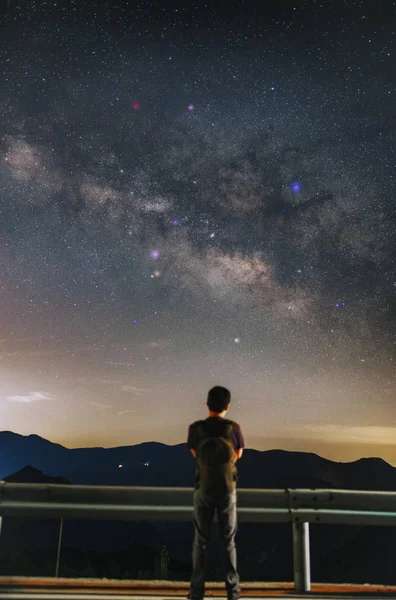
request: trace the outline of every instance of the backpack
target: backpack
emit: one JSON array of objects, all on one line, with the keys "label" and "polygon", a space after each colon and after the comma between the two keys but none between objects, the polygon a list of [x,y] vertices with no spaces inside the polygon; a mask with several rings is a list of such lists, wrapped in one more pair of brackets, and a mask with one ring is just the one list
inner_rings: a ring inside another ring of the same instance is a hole
[{"label": "backpack", "polygon": [[197,449],[197,463],[199,471],[199,486],[203,493],[214,495],[229,493],[236,489],[236,469],[235,465],[236,459],[235,452],[231,442],[231,437],[234,426],[234,423],[225,423],[223,431],[220,436],[212,436],[207,423],[203,421],[199,424],[197,429],[200,437]]}]

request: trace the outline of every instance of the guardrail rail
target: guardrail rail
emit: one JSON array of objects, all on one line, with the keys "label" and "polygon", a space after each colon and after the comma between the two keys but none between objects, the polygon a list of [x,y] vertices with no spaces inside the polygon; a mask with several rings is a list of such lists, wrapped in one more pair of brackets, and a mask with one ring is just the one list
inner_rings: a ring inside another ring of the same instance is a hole
[{"label": "guardrail rail", "polygon": [[[12,483],[1,481],[0,486],[0,533],[2,516],[60,518],[61,522],[57,561],[57,571],[59,566],[59,556],[63,519],[132,520],[190,521],[192,517],[193,488],[94,486],[77,485]],[[285,489],[281,490],[239,489],[237,514],[239,522],[292,522],[292,532],[294,580],[296,593],[310,591],[311,585],[309,538],[309,523],[327,523],[396,526],[396,493],[392,492],[321,489]]]}]

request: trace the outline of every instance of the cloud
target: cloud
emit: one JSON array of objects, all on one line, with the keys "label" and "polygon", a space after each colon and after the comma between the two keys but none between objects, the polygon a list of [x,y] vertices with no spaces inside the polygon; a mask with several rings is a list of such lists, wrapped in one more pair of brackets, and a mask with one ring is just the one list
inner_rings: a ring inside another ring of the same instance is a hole
[{"label": "cloud", "polygon": [[[281,319],[319,324],[327,331],[333,328],[333,314],[328,309],[336,298],[349,298],[348,310],[343,311],[343,326],[356,338],[362,337],[367,345],[369,336],[380,332],[382,344],[384,328],[394,330],[389,318],[390,282],[394,281],[394,249],[393,204],[379,205],[378,184],[368,185],[364,173],[338,161],[338,145],[329,138],[319,153],[313,133],[304,143],[291,148],[288,128],[278,128],[277,133],[265,127],[250,129],[239,124],[232,133],[223,127],[208,129],[190,117],[173,122],[165,122],[155,135],[144,140],[145,162],[133,168],[125,160],[140,144],[135,140],[121,151],[107,151],[103,141],[106,136],[77,141],[78,153],[70,153],[50,137],[40,145],[30,142],[24,126],[20,135],[5,136],[6,148],[4,159],[15,179],[29,183],[28,201],[44,204],[43,197],[78,209],[78,215],[86,231],[90,229],[97,235],[113,224],[112,252],[97,253],[97,264],[103,265],[103,272],[117,274],[122,259],[130,266],[130,257],[157,247],[161,248],[161,258],[169,265],[168,276],[162,266],[158,286],[168,284],[176,298],[180,292],[178,284],[181,280],[192,294],[208,294],[224,303],[242,304],[246,310],[257,309]],[[290,189],[290,181],[302,179],[302,193],[294,194]],[[181,227],[168,227],[166,213],[171,210]],[[204,249],[211,231],[216,231],[215,247]],[[120,277],[113,286],[124,294]],[[112,129],[123,125],[109,122]],[[113,260],[118,268],[110,269]]]},{"label": "cloud", "polygon": [[43,185],[51,192],[57,192],[61,188],[62,180],[59,171],[52,166],[52,159],[47,149],[39,147],[29,143],[21,136],[20,138],[7,137],[8,146],[4,157],[4,161],[10,168],[15,178],[21,181],[26,181],[33,182],[42,186]]},{"label": "cloud", "polygon": [[35,392],[31,392],[25,395],[16,395],[6,396],[5,399],[7,401],[17,403],[33,403],[42,401],[51,400],[55,398],[53,395],[46,392],[38,391]]},{"label": "cloud", "polygon": [[164,339],[162,340],[154,340],[150,341],[145,344],[145,347],[156,350],[165,350],[170,348],[172,344],[170,340]]},{"label": "cloud", "polygon": [[297,438],[306,438],[319,440],[323,442],[359,444],[366,445],[384,445],[395,446],[396,434],[396,426],[383,426],[379,425],[355,426],[332,424],[327,424],[321,425],[306,425],[300,428],[300,432],[293,431],[292,437]]},{"label": "cloud", "polygon": [[158,197],[158,198],[149,199],[143,202],[138,205],[140,209],[144,212],[163,213],[170,209],[172,206],[171,202],[165,198]]},{"label": "cloud", "polygon": [[184,266],[184,280],[193,287],[200,288],[205,294],[209,290],[214,297],[230,303],[238,303],[242,301],[250,308],[270,310],[274,316],[285,317],[298,320],[307,317],[312,304],[313,294],[308,295],[303,288],[296,285],[284,285],[277,279],[273,267],[257,253],[230,252],[217,248],[210,248],[203,252],[196,251],[190,243],[184,241],[176,247],[170,248],[169,253],[174,252],[178,261]]},{"label": "cloud", "polygon": [[253,169],[251,165],[246,160],[239,163],[236,161],[228,165],[222,166],[219,170],[219,179],[216,194],[217,200],[222,207],[228,210],[244,214],[257,212],[260,208],[263,202],[265,195],[261,174]]},{"label": "cloud", "polygon": [[[122,382],[128,381],[127,377],[119,378],[103,378],[93,377],[89,378],[83,377],[85,378],[75,378],[73,381],[77,383],[96,386],[109,386],[123,392],[129,392],[140,395],[149,393],[153,390],[139,386]],[[92,401],[89,403],[97,408],[108,409],[114,408],[113,406]],[[124,365],[129,363],[116,362],[112,363],[107,362],[106,364]]]},{"label": "cloud", "polygon": [[102,412],[113,409],[114,408],[112,405],[108,405],[100,403],[93,401],[92,400],[89,404],[93,406]]},{"label": "cloud", "polygon": [[126,392],[130,392],[139,395],[143,395],[151,392],[151,390],[150,389],[142,388],[137,386],[131,385],[122,385],[121,387],[121,391]]},{"label": "cloud", "polygon": [[87,200],[95,203],[99,205],[109,200],[113,201],[117,201],[122,199],[122,194],[108,186],[101,185],[97,183],[89,181],[87,181],[81,186],[80,190],[83,197]]}]

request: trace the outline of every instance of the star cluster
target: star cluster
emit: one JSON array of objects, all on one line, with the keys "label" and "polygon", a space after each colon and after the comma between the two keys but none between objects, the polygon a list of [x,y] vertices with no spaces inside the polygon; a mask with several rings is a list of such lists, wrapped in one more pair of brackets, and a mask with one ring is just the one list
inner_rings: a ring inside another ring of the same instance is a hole
[{"label": "star cluster", "polygon": [[[395,134],[395,36],[390,25],[394,2],[377,5],[365,1],[239,2],[232,6],[170,3],[59,2],[15,2],[7,6],[5,40],[1,52],[4,84],[1,91],[1,310],[0,355],[5,380],[0,404],[6,428],[38,433],[70,445],[133,443],[150,439],[175,443],[184,440],[187,423],[199,416],[208,387],[219,382],[232,388],[234,417],[245,425],[245,436],[252,447],[308,448],[341,459],[369,452],[362,432],[351,455],[334,432],[353,426],[361,431],[395,422],[396,288]],[[395,460],[375,437],[381,455]],[[29,418],[22,412],[33,405]]]}]

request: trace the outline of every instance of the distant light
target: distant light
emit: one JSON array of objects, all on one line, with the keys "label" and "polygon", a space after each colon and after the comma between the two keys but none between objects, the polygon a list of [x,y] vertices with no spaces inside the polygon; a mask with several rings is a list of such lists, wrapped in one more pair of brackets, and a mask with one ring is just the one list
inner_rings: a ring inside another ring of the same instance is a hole
[{"label": "distant light", "polygon": [[195,107],[194,106],[193,104],[189,104],[187,108],[188,111],[191,112],[193,111]]},{"label": "distant light", "polygon": [[296,181],[297,182],[293,182],[290,186],[291,191],[294,193],[298,193],[301,191],[302,187],[301,183]]},{"label": "distant light", "polygon": [[209,237],[211,238],[209,239],[213,239],[215,237],[215,233],[210,233]]},{"label": "distant light", "polygon": [[159,258],[160,254],[158,250],[156,249],[155,249],[150,252],[150,255],[153,260],[157,260]]},{"label": "distant light", "polygon": [[132,104],[132,108],[135,112],[136,111],[140,110],[141,106],[141,103],[138,101],[134,101]]},{"label": "distant light", "polygon": [[118,468],[122,468],[123,466],[124,465],[120,464],[119,463]]},{"label": "distant light", "polygon": [[235,337],[234,340],[235,343],[238,344],[239,344],[241,340],[240,339],[239,337]]}]

